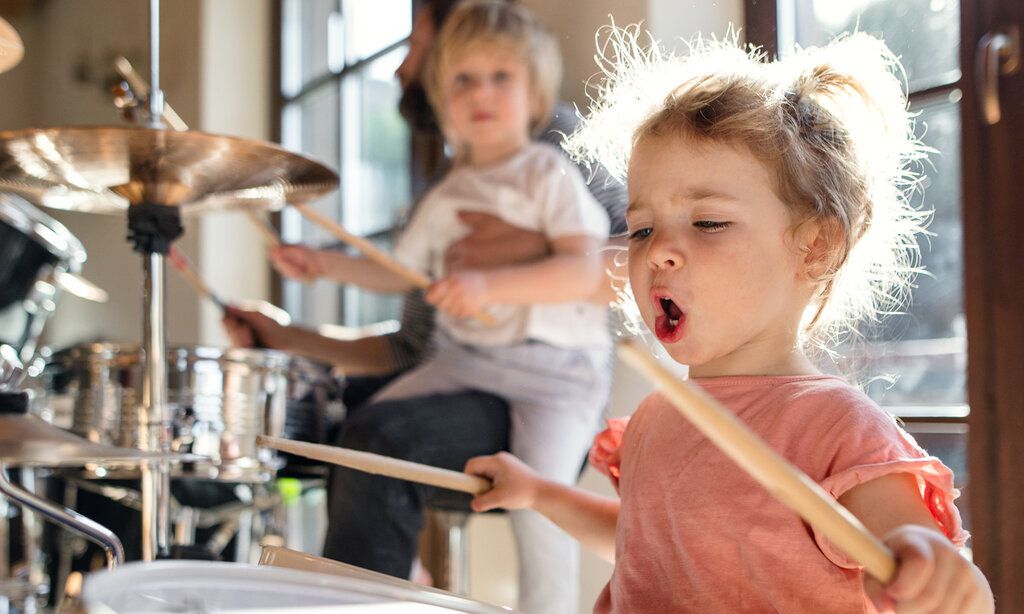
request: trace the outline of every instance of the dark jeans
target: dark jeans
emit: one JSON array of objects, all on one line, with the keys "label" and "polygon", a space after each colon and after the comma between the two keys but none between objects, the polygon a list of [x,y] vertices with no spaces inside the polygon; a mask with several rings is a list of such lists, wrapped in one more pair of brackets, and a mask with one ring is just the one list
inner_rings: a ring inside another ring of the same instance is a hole
[{"label": "dark jeans", "polygon": [[[341,425],[335,441],[336,445],[444,468],[461,471],[469,458],[508,449],[509,413],[505,401],[492,395],[471,391],[383,402],[369,405],[350,413]],[[332,466],[329,485],[328,504],[329,523],[324,548],[325,557],[402,578],[408,578],[417,547],[417,538],[423,524],[423,509],[426,504],[445,508],[468,509],[469,495]]]}]

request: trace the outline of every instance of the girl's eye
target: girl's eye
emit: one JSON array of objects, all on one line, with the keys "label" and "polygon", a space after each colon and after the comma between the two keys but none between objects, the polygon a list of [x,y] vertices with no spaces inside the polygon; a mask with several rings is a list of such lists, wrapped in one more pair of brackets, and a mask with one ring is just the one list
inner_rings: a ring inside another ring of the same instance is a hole
[{"label": "girl's eye", "polygon": [[629,240],[640,240],[649,237],[652,231],[648,226],[647,228],[641,228],[631,232],[628,236]]},{"label": "girl's eye", "polygon": [[724,222],[709,220],[702,220],[694,222],[693,226],[701,231],[711,233],[720,232],[730,226],[732,222]]},{"label": "girl's eye", "polygon": [[455,75],[453,80],[455,85],[460,87],[464,87],[468,86],[471,82],[471,78],[468,74],[460,73]]},{"label": "girl's eye", "polygon": [[511,76],[509,72],[505,71],[499,71],[494,74],[493,79],[495,83],[503,83],[508,81]]}]

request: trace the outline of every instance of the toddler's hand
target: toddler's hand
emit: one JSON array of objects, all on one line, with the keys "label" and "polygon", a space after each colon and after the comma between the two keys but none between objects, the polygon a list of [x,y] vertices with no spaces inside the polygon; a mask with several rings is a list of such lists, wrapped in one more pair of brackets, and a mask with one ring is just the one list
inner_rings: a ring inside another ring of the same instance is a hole
[{"label": "toddler's hand", "polygon": [[269,257],[275,269],[282,275],[290,279],[295,279],[307,282],[321,276],[324,272],[319,260],[317,251],[303,245],[283,245],[269,250]]},{"label": "toddler's hand", "polygon": [[494,455],[476,457],[469,460],[464,469],[465,473],[490,479],[494,485],[492,489],[475,497],[470,504],[475,512],[482,512],[497,508],[512,509],[523,509],[532,507],[536,501],[538,488],[541,479],[530,467],[514,456],[505,451]]},{"label": "toddler's hand", "polygon": [[886,586],[867,576],[865,580],[866,590],[880,611],[913,614],[986,614],[994,611],[993,597],[987,582],[979,570],[960,554],[958,550],[947,538],[937,531],[914,525],[905,525],[892,530],[883,540],[895,553],[898,565],[894,579]]},{"label": "toddler's hand", "polygon": [[438,309],[459,317],[470,317],[480,313],[488,303],[488,287],[485,273],[474,271],[464,271],[453,273],[434,283],[425,295],[425,299]]}]

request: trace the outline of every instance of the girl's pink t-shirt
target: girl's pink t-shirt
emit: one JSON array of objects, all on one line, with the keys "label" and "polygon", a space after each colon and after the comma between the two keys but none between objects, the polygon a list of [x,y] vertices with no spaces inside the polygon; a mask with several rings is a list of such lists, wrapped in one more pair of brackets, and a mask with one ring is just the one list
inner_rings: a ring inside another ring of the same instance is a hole
[{"label": "girl's pink t-shirt", "polygon": [[[774,498],[696,430],[658,392],[646,397],[628,423],[615,422],[596,439],[590,461],[615,481],[622,500],[617,528],[615,570],[594,608],[595,613],[692,612],[875,612],[864,592],[861,568]],[[916,475],[922,497],[940,529],[959,547],[967,538],[953,500],[958,496],[951,471],[936,458],[928,456],[893,418],[861,392],[833,376],[754,376],[699,379],[693,381],[732,411],[772,447],[837,498],[859,484],[893,472]]]}]

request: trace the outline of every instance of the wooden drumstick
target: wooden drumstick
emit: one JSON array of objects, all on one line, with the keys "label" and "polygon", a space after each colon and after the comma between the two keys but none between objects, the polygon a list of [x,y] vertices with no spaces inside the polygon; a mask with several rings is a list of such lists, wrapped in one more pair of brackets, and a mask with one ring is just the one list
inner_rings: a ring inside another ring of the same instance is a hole
[{"label": "wooden drumstick", "polygon": [[890,582],[895,572],[895,558],[892,552],[851,513],[826,493],[819,485],[773,450],[731,412],[698,387],[678,379],[634,340],[619,344],[619,356],[653,383],[661,387],[662,392],[678,411],[714,444],[782,503],[790,508],[865,568],[867,572],[884,583]]},{"label": "wooden drumstick", "polygon": [[[357,249],[368,258],[386,269],[391,271],[414,286],[423,289],[428,289],[432,283],[428,277],[403,265],[365,238],[351,233],[338,224],[304,204],[294,204],[303,216],[330,232],[341,241]],[[489,314],[482,313],[472,316],[486,325],[492,326],[496,323]]]},{"label": "wooden drumstick", "polygon": [[169,249],[168,257],[174,267],[191,286],[201,295],[215,303],[222,311],[226,309],[226,303],[216,295],[198,275],[191,266],[191,264],[187,257],[177,246],[173,245]]},{"label": "wooden drumstick", "polygon": [[246,209],[246,213],[252,222],[263,237],[269,248],[275,249],[281,246],[281,241],[276,231],[265,218],[255,211],[251,209]]},{"label": "wooden drumstick", "polygon": [[386,476],[476,495],[490,490],[492,486],[491,482],[483,478],[449,470],[375,454],[356,450],[302,442],[267,436],[257,436],[257,445],[271,448],[308,458],[358,470],[367,473]]}]

